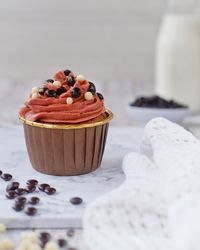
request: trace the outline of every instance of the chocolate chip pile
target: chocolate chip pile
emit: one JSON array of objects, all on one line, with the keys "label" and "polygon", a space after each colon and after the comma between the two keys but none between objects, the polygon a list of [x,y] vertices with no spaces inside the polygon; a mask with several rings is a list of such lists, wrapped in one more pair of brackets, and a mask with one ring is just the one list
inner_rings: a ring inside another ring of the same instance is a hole
[{"label": "chocolate chip pile", "polygon": [[153,108],[163,108],[167,109],[180,108],[188,108],[187,106],[176,102],[173,100],[167,100],[156,95],[155,96],[149,97],[138,97],[135,101],[130,104],[130,106],[138,107]]},{"label": "chocolate chip pile", "polygon": [[[48,184],[46,183],[40,183],[36,180],[35,179],[31,179],[26,181],[26,186],[24,187],[20,187],[20,183],[16,181],[11,181],[13,177],[12,176],[12,175],[8,173],[4,173],[0,169],[0,175],[1,179],[7,182],[11,182],[7,185],[5,192],[6,190],[6,195],[5,193],[6,198],[11,200],[15,200],[15,202],[12,207],[15,211],[19,212],[20,211],[24,211],[27,215],[31,216],[36,215],[38,210],[35,206],[39,204],[40,202],[40,198],[36,196],[34,196],[27,198],[24,196],[27,194],[33,193],[38,190],[48,195],[52,195],[56,193],[56,189]],[[74,205],[78,205],[82,203],[84,201],[79,197],[72,197],[69,201],[70,203]]]}]

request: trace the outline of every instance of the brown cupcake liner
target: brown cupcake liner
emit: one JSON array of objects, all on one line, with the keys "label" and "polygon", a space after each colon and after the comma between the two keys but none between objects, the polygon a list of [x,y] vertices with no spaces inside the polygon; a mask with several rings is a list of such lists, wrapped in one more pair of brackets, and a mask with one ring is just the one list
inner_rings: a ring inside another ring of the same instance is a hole
[{"label": "brown cupcake liner", "polygon": [[95,170],[100,166],[104,152],[107,135],[110,120],[112,119],[113,115],[109,110],[106,111],[107,117],[101,121],[92,123],[86,123],[71,125],[65,125],[47,124],[28,121],[20,117],[21,122],[23,123],[26,143],[28,154],[33,168],[42,173],[53,175],[58,175],[62,176],[86,174]]}]

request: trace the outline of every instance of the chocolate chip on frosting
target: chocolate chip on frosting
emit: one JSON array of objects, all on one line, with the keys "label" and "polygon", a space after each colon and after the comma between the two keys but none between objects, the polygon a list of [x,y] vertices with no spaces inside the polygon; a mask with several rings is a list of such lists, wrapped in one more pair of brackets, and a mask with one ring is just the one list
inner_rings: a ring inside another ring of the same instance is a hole
[{"label": "chocolate chip on frosting", "polygon": [[81,74],[77,76],[76,79],[77,80],[81,83],[82,83],[87,79],[82,75]]},{"label": "chocolate chip on frosting", "polygon": [[81,92],[80,88],[76,87],[71,90],[71,95],[73,98],[77,98],[81,96]]},{"label": "chocolate chip on frosting", "polygon": [[38,94],[39,93],[40,95],[44,95],[46,90],[48,89],[44,87],[43,87],[39,88]]},{"label": "chocolate chip on frosting", "polygon": [[85,99],[88,100],[92,100],[93,98],[93,94],[90,92],[86,92],[84,95]]},{"label": "chocolate chip on frosting", "polygon": [[58,94],[56,95],[60,95],[68,90],[64,89],[66,88],[62,86],[61,87],[57,89],[56,93]]},{"label": "chocolate chip on frosting", "polygon": [[53,85],[59,88],[60,86],[61,88],[61,82],[59,81],[55,81],[54,80]]},{"label": "chocolate chip on frosting", "polygon": [[47,96],[50,97],[56,97],[57,95],[55,90],[49,90],[49,88],[46,92]]},{"label": "chocolate chip on frosting", "polygon": [[67,69],[68,70],[64,70],[65,77],[66,76],[68,76],[71,72],[71,70]]},{"label": "chocolate chip on frosting", "polygon": [[75,82],[75,78],[71,76],[68,76],[67,81],[68,85],[70,86],[74,86]]},{"label": "chocolate chip on frosting", "polygon": [[97,93],[97,97],[98,96],[100,100],[103,100],[104,98],[102,94],[101,93]]},{"label": "chocolate chip on frosting", "polygon": [[89,82],[89,84],[88,91],[92,93],[93,94],[97,93],[96,92],[96,88],[94,84],[95,83]]},{"label": "chocolate chip on frosting", "polygon": [[73,98],[69,97],[66,99],[66,103],[68,104],[72,104],[73,102]]},{"label": "chocolate chip on frosting", "polygon": [[46,80],[46,82],[53,83],[55,81],[53,79],[50,79]]}]

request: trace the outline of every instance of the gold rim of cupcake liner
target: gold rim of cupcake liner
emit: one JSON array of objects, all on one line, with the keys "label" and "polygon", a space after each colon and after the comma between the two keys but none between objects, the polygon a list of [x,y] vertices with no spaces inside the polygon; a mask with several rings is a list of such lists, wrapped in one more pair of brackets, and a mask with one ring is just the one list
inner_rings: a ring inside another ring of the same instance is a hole
[{"label": "gold rim of cupcake liner", "polygon": [[20,116],[19,115],[19,120],[24,124],[36,127],[44,128],[55,129],[75,129],[88,128],[103,125],[109,122],[113,119],[113,114],[110,110],[106,109],[106,111],[107,117],[102,120],[97,122],[93,122],[89,123],[85,122],[77,124],[52,124],[44,123],[34,122],[27,120],[24,118]]}]

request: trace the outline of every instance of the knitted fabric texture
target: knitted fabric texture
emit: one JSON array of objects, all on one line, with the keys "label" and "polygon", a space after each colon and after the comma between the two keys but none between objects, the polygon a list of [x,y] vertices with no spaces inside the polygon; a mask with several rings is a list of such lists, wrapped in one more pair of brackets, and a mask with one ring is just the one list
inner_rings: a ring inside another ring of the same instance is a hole
[{"label": "knitted fabric texture", "polygon": [[84,221],[84,236],[89,249],[102,250],[185,250],[199,250],[200,242],[200,180],[200,141],[182,127],[163,118],[157,118],[152,120],[146,125],[140,149],[138,153],[130,153],[126,155],[123,161],[123,169],[126,176],[126,180],[120,187],[98,199],[90,205],[86,211]]}]

